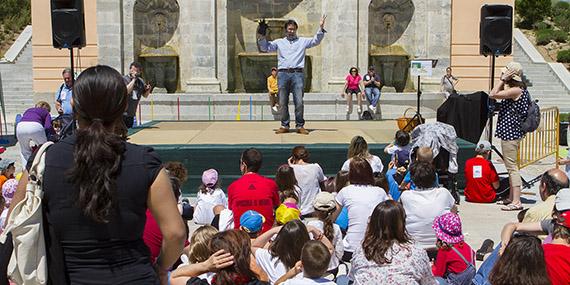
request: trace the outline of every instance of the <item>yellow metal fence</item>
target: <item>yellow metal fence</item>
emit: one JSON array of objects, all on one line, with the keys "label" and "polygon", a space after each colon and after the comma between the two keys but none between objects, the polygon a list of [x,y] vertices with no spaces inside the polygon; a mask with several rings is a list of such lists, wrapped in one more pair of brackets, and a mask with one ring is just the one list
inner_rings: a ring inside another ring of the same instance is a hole
[{"label": "yellow metal fence", "polygon": [[559,139],[559,111],[557,107],[548,107],[550,108],[541,109],[541,120],[539,128],[535,131],[531,133],[527,133],[520,144],[518,155],[518,164],[519,168],[523,168],[551,155],[555,155],[556,163],[558,167]]}]

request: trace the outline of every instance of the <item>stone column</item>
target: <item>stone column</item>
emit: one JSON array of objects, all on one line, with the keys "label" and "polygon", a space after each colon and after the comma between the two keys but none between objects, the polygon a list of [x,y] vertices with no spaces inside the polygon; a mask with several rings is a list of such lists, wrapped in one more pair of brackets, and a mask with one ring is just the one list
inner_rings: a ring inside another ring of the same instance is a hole
[{"label": "stone column", "polygon": [[322,68],[324,90],[331,92],[336,92],[340,93],[345,82],[344,79],[350,67],[359,65],[358,61],[359,45],[358,37],[359,31],[359,16],[358,4],[353,1],[323,1],[323,11],[327,16],[325,28],[328,32],[325,37],[322,43],[323,59],[323,70]]},{"label": "stone column", "polygon": [[97,40],[99,52],[98,57],[98,63],[104,65],[110,66],[116,69],[120,72],[123,72],[123,68],[125,64],[122,56],[124,52],[122,33],[123,29],[121,1],[111,0],[97,0]]},{"label": "stone column", "polygon": [[227,0],[216,0],[216,26],[217,32],[216,36],[217,46],[216,64],[217,72],[217,78],[220,83],[222,92],[227,92],[228,86],[228,70],[227,66],[229,61],[228,54],[228,46],[227,35],[228,31],[227,22]]},{"label": "stone column", "polygon": [[181,11],[181,18],[191,19],[191,23],[186,24],[186,30],[181,32],[181,43],[189,50],[183,52],[180,56],[187,57],[186,64],[188,64],[189,72],[181,79],[181,83],[186,92],[221,92],[221,86],[220,82],[217,78],[218,73],[217,63],[218,59],[217,40],[218,37],[217,32],[216,21],[218,10],[217,3],[226,1],[206,0],[194,0],[189,3],[189,8]]},{"label": "stone column", "polygon": [[357,58],[358,56],[358,66],[361,74],[365,74],[369,65],[369,40],[368,31],[369,11],[368,7],[370,3],[370,0],[357,0],[358,6],[358,21],[357,34],[354,38],[358,41],[357,45],[358,51]]}]

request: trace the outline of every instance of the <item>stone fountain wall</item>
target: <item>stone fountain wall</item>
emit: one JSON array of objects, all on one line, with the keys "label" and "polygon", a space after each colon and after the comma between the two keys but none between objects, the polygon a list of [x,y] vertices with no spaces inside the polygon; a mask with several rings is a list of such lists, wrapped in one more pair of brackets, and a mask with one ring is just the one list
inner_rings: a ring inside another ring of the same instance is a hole
[{"label": "stone fountain wall", "polygon": [[[308,50],[312,65],[311,92],[340,92],[344,83],[344,78],[352,65],[364,70],[368,66],[371,47],[368,30],[370,0],[333,1],[317,0],[178,0],[180,11],[178,27],[169,43],[179,55],[179,91],[184,92],[234,92],[243,88],[237,55],[242,52],[257,52],[255,33],[258,18],[291,18],[299,22],[299,36],[314,36],[321,15],[327,14],[326,28],[328,32],[320,46]],[[402,47],[411,58],[436,58],[440,61],[432,78],[422,78],[423,83],[437,82],[450,62],[451,0],[413,0],[414,13],[406,29],[393,44]],[[99,62],[126,72],[129,63],[136,58],[138,52],[133,22],[134,18],[133,6],[137,0],[97,0],[97,28],[99,47]],[[398,5],[408,0],[381,0]]]}]

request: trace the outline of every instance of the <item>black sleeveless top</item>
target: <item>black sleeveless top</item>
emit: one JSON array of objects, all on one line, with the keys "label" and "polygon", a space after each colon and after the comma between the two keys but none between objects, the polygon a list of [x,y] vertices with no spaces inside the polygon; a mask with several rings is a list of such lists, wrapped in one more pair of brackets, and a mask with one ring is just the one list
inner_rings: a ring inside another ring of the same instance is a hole
[{"label": "black sleeveless top", "polygon": [[158,284],[159,282],[150,262],[150,253],[142,239],[146,219],[147,199],[149,189],[161,169],[161,162],[152,148],[126,143],[126,149],[117,181],[117,209],[110,218],[109,224],[96,223],[84,215],[76,203],[78,189],[68,181],[67,173],[73,166],[73,152],[75,141],[75,134],[53,145],[47,150],[43,187],[44,192],[43,203],[45,227],[56,235],[62,250],[67,277],[71,284]]}]

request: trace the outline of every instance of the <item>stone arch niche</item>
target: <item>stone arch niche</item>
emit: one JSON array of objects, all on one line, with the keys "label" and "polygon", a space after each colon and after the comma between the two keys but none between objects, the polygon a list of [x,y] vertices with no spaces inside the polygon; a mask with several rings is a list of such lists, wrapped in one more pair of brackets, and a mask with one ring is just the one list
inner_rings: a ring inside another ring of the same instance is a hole
[{"label": "stone arch niche", "polygon": [[179,44],[174,38],[174,34],[178,27],[180,12],[180,8],[177,0],[136,0],[133,7],[134,47],[135,57],[143,66],[144,78],[160,91],[166,91],[173,94],[178,88],[179,84]]},{"label": "stone arch niche", "polygon": [[369,42],[369,64],[375,66],[383,81],[384,86],[390,86],[395,88],[397,92],[403,92],[408,80],[409,68],[411,55],[404,48],[396,43],[402,36],[408,27],[414,15],[415,7],[412,0],[372,0],[368,8],[369,12],[368,34]]},{"label": "stone arch niche", "polygon": [[[256,30],[259,20],[265,19],[269,26],[268,39],[272,40],[284,36],[284,25],[290,13],[305,0],[228,0],[227,4],[228,34],[228,91],[233,92],[266,92],[266,79],[270,72],[271,67],[277,66],[277,57],[275,53],[260,53],[257,46]],[[306,91],[310,90],[312,76],[311,72],[312,58],[308,55],[305,61],[306,76],[305,85]],[[315,32],[306,27],[310,24],[303,20],[299,27],[299,34],[311,34]]]}]

